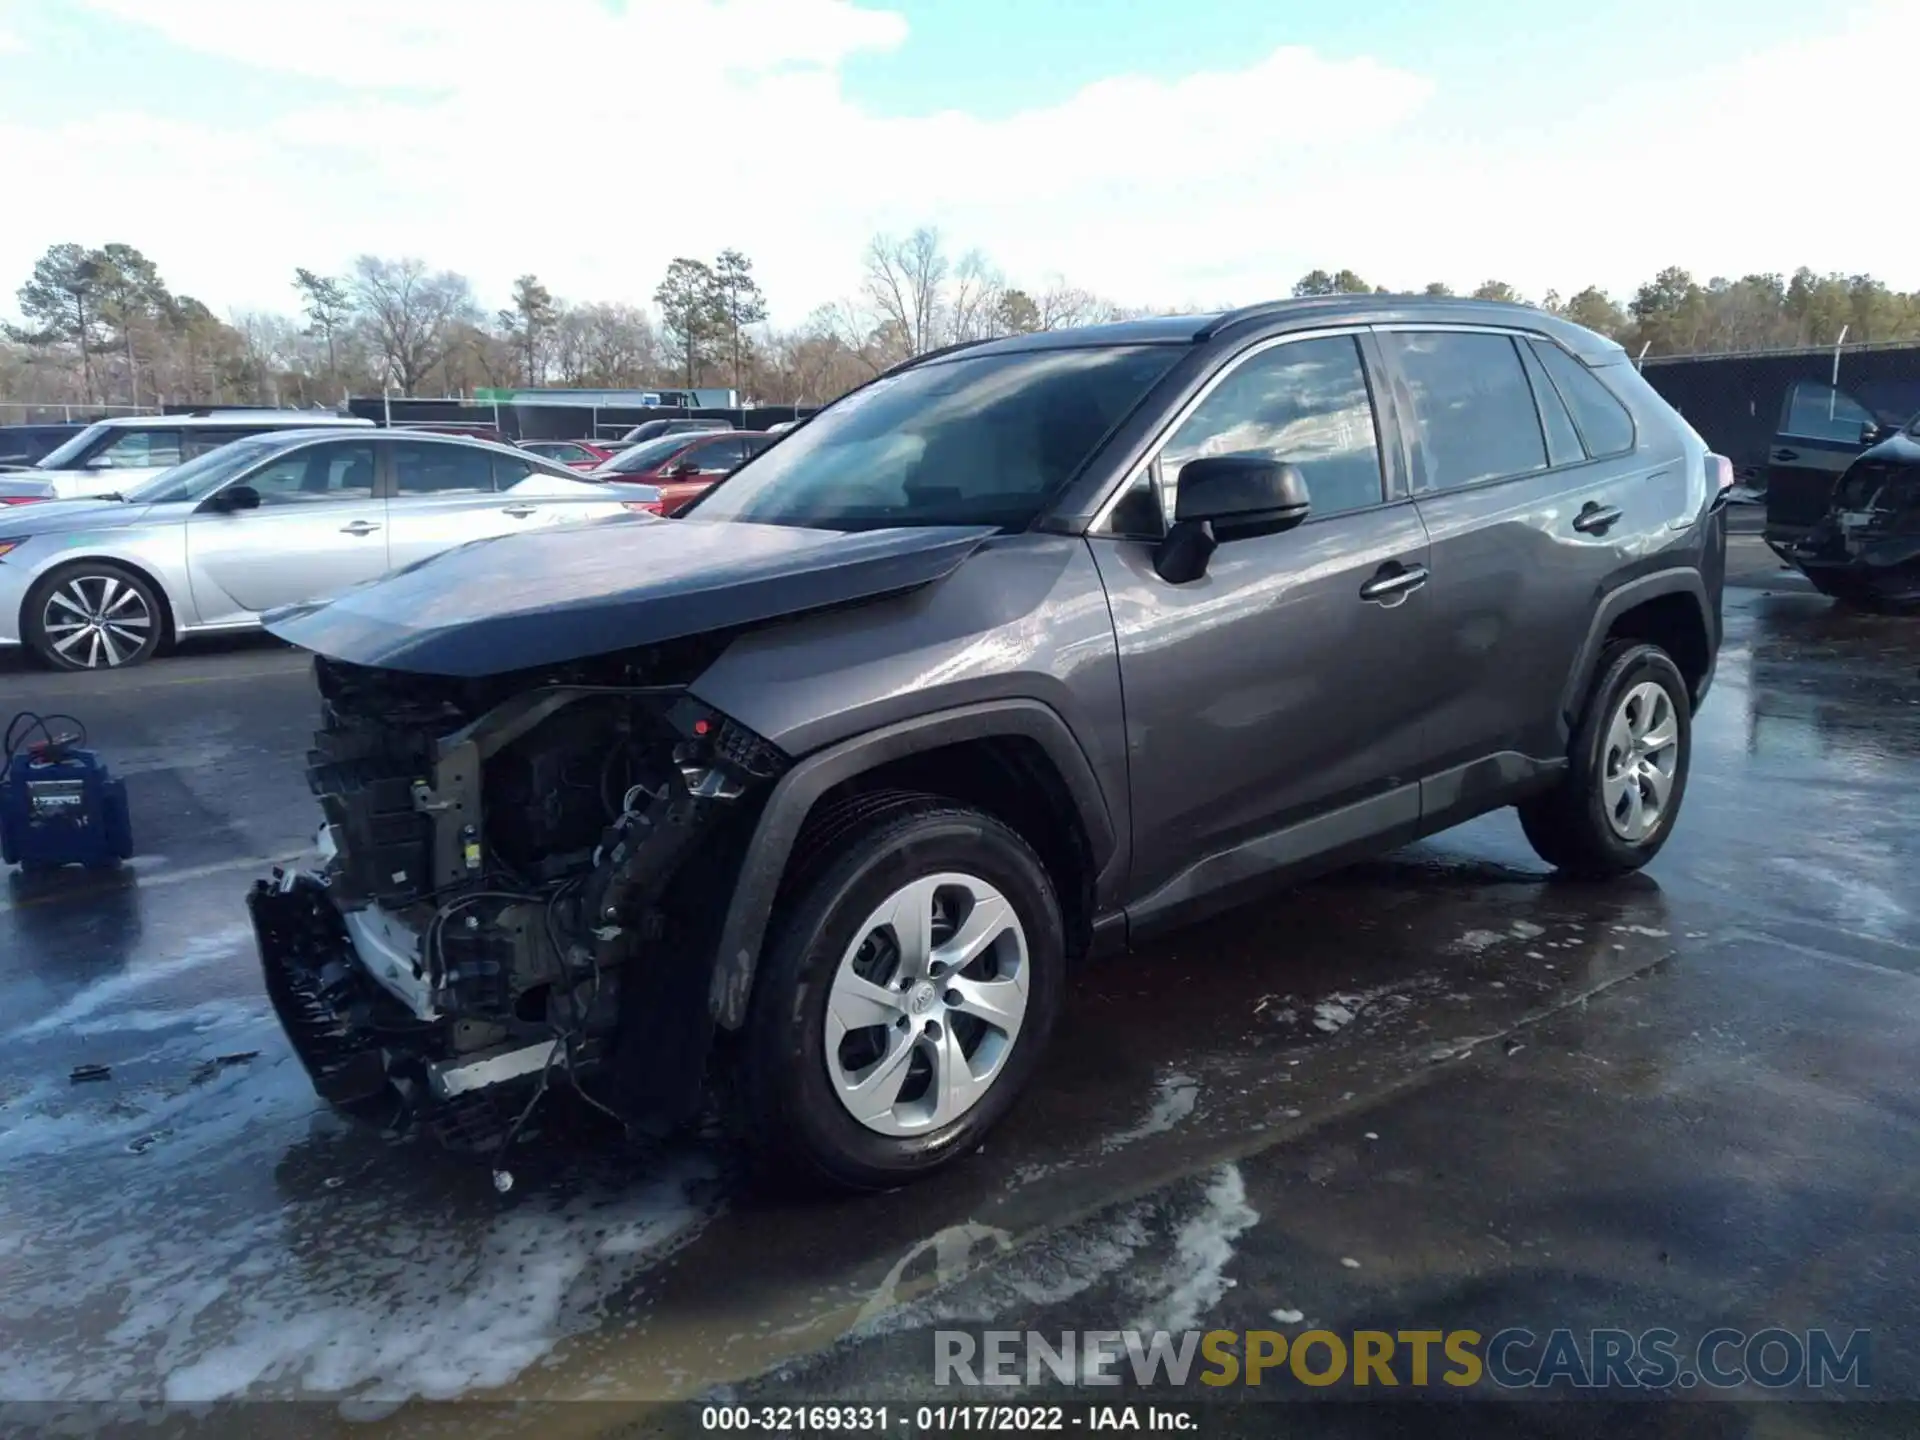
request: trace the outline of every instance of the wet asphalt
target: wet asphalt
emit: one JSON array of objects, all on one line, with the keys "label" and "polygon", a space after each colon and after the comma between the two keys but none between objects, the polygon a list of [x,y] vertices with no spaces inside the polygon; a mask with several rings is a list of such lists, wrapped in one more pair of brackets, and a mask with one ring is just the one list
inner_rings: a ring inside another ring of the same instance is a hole
[{"label": "wet asphalt", "polygon": [[[0,1401],[42,1404],[307,1398],[307,1427],[415,1434],[430,1424],[410,1401],[457,1398],[932,1397],[933,1330],[1509,1328],[1870,1330],[1872,1394],[1920,1399],[1916,1057],[1920,1033],[1920,623],[1840,613],[1737,540],[1725,644],[1677,836],[1643,877],[1601,888],[1550,879],[1503,813],[1085,971],[1042,1076],[985,1151],[939,1182],[872,1199],[799,1203],[748,1192],[728,1145],[710,1134],[631,1151],[564,1114],[514,1161],[514,1191],[498,1196],[484,1167],[344,1123],[318,1106],[262,994],[240,898],[254,874],[303,850],[317,817],[300,769],[314,708],[305,664],[267,641],[199,646],[127,676],[53,676],[0,657],[0,708],[72,711],[130,786],[139,858],[118,877],[9,878],[0,903]],[[543,1414],[538,1433],[587,1432],[622,1422],[617,1407],[572,1406]],[[1758,1434],[1827,1433],[1832,1407],[1777,1409]],[[1562,1417],[1537,1433],[1601,1433]],[[108,1066],[106,1080],[72,1082],[80,1064]]]}]

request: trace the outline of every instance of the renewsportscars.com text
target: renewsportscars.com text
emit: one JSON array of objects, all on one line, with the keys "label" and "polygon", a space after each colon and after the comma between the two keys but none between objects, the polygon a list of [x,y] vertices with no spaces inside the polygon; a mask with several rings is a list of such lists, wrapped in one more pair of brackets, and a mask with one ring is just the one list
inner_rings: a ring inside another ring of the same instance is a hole
[{"label": "renewsportscars.com text", "polygon": [[1385,1388],[1619,1389],[1870,1388],[1870,1332],[1714,1329],[1688,1341],[1671,1328],[1533,1331],[1514,1326],[1494,1332],[1431,1329],[1280,1332],[1194,1331],[934,1332],[934,1382],[941,1386],[1120,1385],[1129,1380],[1142,1387],[1297,1385],[1319,1389],[1338,1385]]}]

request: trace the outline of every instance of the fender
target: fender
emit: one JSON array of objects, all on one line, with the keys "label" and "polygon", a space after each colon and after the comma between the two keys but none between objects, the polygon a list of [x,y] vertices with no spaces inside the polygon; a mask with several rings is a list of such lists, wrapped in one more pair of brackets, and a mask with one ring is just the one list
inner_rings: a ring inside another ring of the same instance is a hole
[{"label": "fender", "polygon": [[756,968],[774,901],[790,854],[810,811],[822,795],[842,782],[905,756],[960,742],[1000,737],[1030,738],[1041,746],[1065,782],[1088,838],[1096,875],[1108,869],[1119,847],[1109,806],[1082,748],[1063,719],[1052,708],[1032,700],[1005,700],[979,703],[917,717],[855,737],[810,755],[789,769],[772,789],[747,846],[717,949],[710,996],[710,1009],[718,1025],[734,1031],[744,1024]]},{"label": "fender", "polygon": [[1709,665],[1692,698],[1696,709],[1708,689],[1717,657],[1717,631],[1704,579],[1696,569],[1677,567],[1638,577],[1602,595],[1561,696],[1561,713],[1568,736],[1575,727],[1607,635],[1615,622],[1630,609],[1666,595],[1683,594],[1691,598],[1697,607],[1703,631],[1709,641]]}]

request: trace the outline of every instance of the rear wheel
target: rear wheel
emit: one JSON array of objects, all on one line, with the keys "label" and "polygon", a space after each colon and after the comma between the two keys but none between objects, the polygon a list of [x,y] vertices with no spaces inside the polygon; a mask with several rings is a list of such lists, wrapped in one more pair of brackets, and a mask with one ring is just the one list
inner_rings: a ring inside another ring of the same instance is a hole
[{"label": "rear wheel", "polygon": [[746,1134],[767,1177],[814,1186],[882,1190],[917,1179],[973,1150],[1008,1110],[1037,1063],[1060,1005],[1064,979],[1062,926],[1057,898],[1041,862],[1018,835],[983,813],[929,797],[905,797],[834,837],[833,860],[800,884],[781,920],[757,982],[742,1063]]},{"label": "rear wheel", "polygon": [[1672,832],[1686,788],[1691,748],[1691,706],[1685,681],[1671,658],[1655,644],[1618,641],[1602,653],[1598,675],[1574,737],[1567,773],[1557,788],[1518,807],[1523,829],[1538,855],[1556,868],[1580,877],[1605,878],[1638,870],[1657,854]]},{"label": "rear wheel", "polygon": [[30,593],[25,608],[25,639],[46,663],[63,670],[113,669],[142,664],[154,654],[164,633],[164,612],[154,588],[141,576],[111,562],[99,561],[70,565],[44,578]]}]

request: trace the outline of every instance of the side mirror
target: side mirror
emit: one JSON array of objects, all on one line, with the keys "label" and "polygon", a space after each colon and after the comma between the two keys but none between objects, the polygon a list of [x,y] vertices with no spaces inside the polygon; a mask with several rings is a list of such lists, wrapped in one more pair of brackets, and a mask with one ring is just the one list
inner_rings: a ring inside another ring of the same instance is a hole
[{"label": "side mirror", "polygon": [[698,474],[700,467],[696,461],[680,461],[672,465],[664,472],[667,477],[676,479],[690,477]]},{"label": "side mirror", "polygon": [[243,484],[236,484],[228,487],[215,497],[213,508],[229,512],[259,509],[262,497],[253,487]]},{"label": "side mirror", "polygon": [[1860,439],[1862,445],[1871,446],[1880,442],[1885,436],[1886,432],[1885,428],[1875,421],[1867,421],[1862,424]]},{"label": "side mirror", "polygon": [[1291,529],[1306,518],[1311,507],[1306,482],[1297,467],[1260,454],[1234,454],[1199,458],[1184,465],[1178,473],[1175,521],[1155,551],[1155,571],[1171,584],[1186,584],[1203,576],[1214,549],[1221,541]]}]

